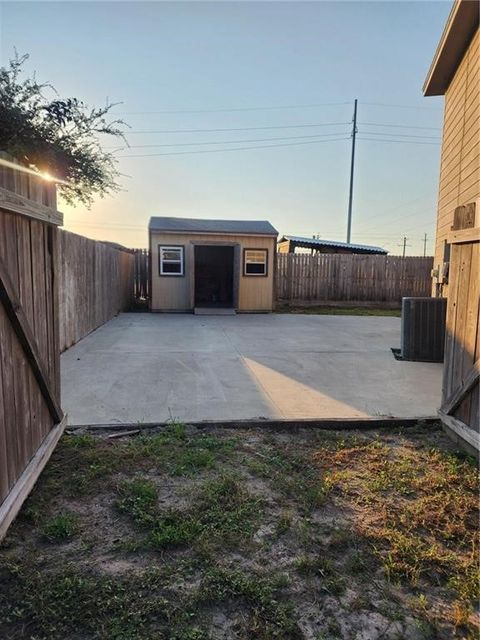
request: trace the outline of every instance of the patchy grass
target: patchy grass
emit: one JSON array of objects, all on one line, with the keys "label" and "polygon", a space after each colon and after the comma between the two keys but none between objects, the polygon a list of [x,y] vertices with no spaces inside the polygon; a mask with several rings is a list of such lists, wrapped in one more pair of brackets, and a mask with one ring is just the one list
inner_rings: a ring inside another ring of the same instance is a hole
[{"label": "patchy grass", "polygon": [[241,481],[232,475],[221,475],[220,477],[208,480],[195,489],[191,508],[184,510],[172,508],[163,513],[158,507],[158,493],[156,485],[152,481],[141,479],[135,479],[122,482],[118,490],[119,496],[116,505],[121,512],[128,514],[135,523],[140,525],[147,533],[146,545],[156,549],[180,546],[188,544],[210,546],[220,543],[224,545],[238,545],[253,535],[261,504],[259,499],[252,496],[242,487]]},{"label": "patchy grass", "polygon": [[199,605],[217,605],[239,600],[246,603],[249,610],[246,618],[241,625],[243,634],[241,637],[253,637],[266,640],[272,638],[299,639],[303,637],[293,614],[293,607],[287,603],[278,601],[276,594],[281,587],[286,585],[283,576],[267,577],[258,574],[214,568],[206,571],[195,599]]},{"label": "patchy grass", "polygon": [[391,582],[404,582],[420,592],[416,597],[417,607],[433,624],[444,614],[436,610],[435,596],[429,599],[428,591],[440,585],[447,587],[455,596],[450,606],[451,620],[455,627],[466,625],[480,597],[478,556],[479,540],[477,527],[478,519],[478,476],[475,464],[464,457],[426,446],[417,446],[407,443],[398,447],[390,447],[377,439],[354,447],[346,446],[335,452],[318,451],[314,456],[319,464],[335,470],[332,475],[332,484],[340,497],[355,506],[357,513],[355,521],[358,534],[371,542],[377,556],[381,561],[387,577]]},{"label": "patchy grass", "polygon": [[357,307],[340,307],[316,305],[308,306],[298,306],[280,305],[275,310],[276,313],[308,314],[317,315],[336,315],[359,316],[376,316],[401,317],[401,309]]},{"label": "patchy grass", "polygon": [[202,433],[187,434],[185,426],[177,423],[173,423],[160,433],[149,436],[141,436],[137,438],[117,441],[100,440],[89,434],[70,436],[63,441],[62,446],[57,450],[56,463],[48,466],[43,475],[43,482],[48,486],[48,494],[60,493],[74,497],[93,494],[102,486],[113,486],[117,474],[146,469],[153,466],[160,472],[175,476],[193,476],[203,470],[212,468],[228,459],[234,450],[237,442],[235,437],[220,438],[214,435]]},{"label": "patchy grass", "polygon": [[66,541],[74,537],[78,530],[78,518],[76,514],[71,512],[66,511],[53,516],[44,523],[41,529],[41,535],[50,542]]},{"label": "patchy grass", "polygon": [[112,441],[89,435],[64,436],[0,550],[0,637],[12,640],[206,640],[255,638],[259,640],[378,639],[472,639],[478,636],[478,483],[475,465],[467,456],[456,453],[439,428],[420,425],[414,429],[360,432],[300,430],[293,432],[198,430],[176,423],[149,435]]},{"label": "patchy grass", "polygon": [[116,502],[116,505],[120,512],[126,513],[131,517],[134,522],[144,525],[151,525],[155,520],[158,496],[156,485],[152,481],[136,478],[131,480],[123,480],[118,487],[118,492],[119,496]]},{"label": "patchy grass", "polygon": [[322,505],[326,500],[331,489],[331,483],[329,473],[319,474],[318,469],[311,464],[311,460],[304,455],[300,455],[290,449],[276,449],[272,452],[266,453],[257,452],[253,457],[245,457],[246,466],[256,475],[265,478],[275,490],[280,492],[287,498],[295,498],[298,505],[307,512]]},{"label": "patchy grass", "polygon": [[332,595],[340,595],[345,592],[346,584],[346,578],[340,573],[338,569],[328,557],[322,556],[317,556],[311,557],[307,555],[301,555],[295,562],[296,568],[300,575],[308,577],[312,575],[321,579],[321,588],[328,593]]}]

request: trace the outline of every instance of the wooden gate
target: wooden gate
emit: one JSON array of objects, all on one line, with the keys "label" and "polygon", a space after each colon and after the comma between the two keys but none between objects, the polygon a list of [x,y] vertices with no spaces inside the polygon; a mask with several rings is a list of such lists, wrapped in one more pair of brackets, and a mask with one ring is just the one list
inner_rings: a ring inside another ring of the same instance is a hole
[{"label": "wooden gate", "polygon": [[479,390],[480,360],[480,227],[475,224],[475,203],[456,208],[454,222],[449,240],[451,244],[446,330],[445,358],[442,395],[442,404],[439,414],[446,426],[478,452],[480,451],[479,433],[480,425],[480,394]]},{"label": "wooden gate", "polygon": [[56,210],[54,185],[8,168],[0,168],[0,540],[17,513],[53,450],[63,430],[65,421],[59,402],[60,390],[57,296],[57,225],[62,223],[62,216]]}]

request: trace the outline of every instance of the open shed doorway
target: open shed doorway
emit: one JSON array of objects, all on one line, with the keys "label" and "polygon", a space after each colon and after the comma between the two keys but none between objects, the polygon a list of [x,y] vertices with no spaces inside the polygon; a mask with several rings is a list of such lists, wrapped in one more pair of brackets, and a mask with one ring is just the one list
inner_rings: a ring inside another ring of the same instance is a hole
[{"label": "open shed doorway", "polygon": [[195,308],[234,308],[234,246],[198,245],[194,247],[195,257]]}]

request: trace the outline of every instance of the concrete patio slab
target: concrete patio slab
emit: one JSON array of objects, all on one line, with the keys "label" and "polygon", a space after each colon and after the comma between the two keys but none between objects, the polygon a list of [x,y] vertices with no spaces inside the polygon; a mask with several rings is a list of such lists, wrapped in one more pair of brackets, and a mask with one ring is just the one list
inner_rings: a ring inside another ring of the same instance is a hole
[{"label": "concrete patio slab", "polygon": [[400,319],[389,317],[368,317],[282,314],[264,315],[209,316],[152,314],[121,314],[70,349],[62,355],[62,402],[71,424],[101,424],[166,421],[170,418],[186,421],[273,418],[298,419],[306,418],[423,417],[435,415],[440,402],[442,364],[404,362],[395,360],[390,349],[400,345]]}]

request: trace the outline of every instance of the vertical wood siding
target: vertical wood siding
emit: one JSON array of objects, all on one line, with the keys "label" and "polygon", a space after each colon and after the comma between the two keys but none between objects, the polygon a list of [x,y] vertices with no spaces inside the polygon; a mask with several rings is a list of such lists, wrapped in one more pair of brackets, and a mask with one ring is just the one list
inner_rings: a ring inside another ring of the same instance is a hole
[{"label": "vertical wood siding", "polygon": [[445,107],[438,205],[438,211],[434,265],[441,265],[443,261],[444,245],[453,222],[454,209],[458,206],[468,204],[480,197],[480,63],[479,59],[480,31],[477,31],[445,95]]}]

